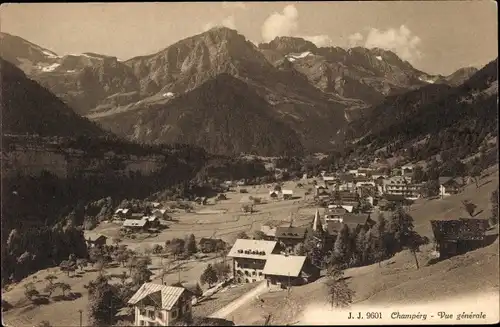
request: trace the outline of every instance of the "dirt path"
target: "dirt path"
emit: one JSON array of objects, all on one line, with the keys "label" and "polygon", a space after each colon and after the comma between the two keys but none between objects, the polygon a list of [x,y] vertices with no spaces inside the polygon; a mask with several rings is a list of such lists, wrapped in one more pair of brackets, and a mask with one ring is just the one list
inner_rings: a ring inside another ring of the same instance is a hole
[{"label": "dirt path", "polygon": [[209,316],[211,318],[217,318],[224,319],[237,309],[243,305],[251,301],[257,296],[267,291],[267,285],[266,281],[262,281],[259,285],[239,298],[229,304],[223,308]]}]

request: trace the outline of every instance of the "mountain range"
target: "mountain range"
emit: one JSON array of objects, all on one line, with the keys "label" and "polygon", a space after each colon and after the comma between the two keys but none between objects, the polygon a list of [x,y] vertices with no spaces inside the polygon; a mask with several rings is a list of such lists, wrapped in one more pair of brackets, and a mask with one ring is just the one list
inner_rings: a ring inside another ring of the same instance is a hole
[{"label": "mountain range", "polygon": [[348,123],[366,117],[388,97],[401,95],[407,92],[435,86],[444,89],[460,85],[478,70],[474,68],[463,68],[448,76],[433,75],[422,72],[390,51],[357,47],[347,50],[336,47],[318,47],[304,39],[291,37],[278,37],[270,42],[256,46],[235,30],[219,27],[179,41],[154,54],[121,61],[114,57],[91,53],[60,56],[49,50],[18,37],[4,33],[0,34],[0,53],[3,58],[22,69],[26,74],[61,99],[78,114],[98,122],[104,128],[124,137],[147,143],[168,143],[180,141],[202,146],[217,153],[230,154],[245,152],[263,155],[323,151],[342,143]]},{"label": "mountain range", "polygon": [[30,79],[18,68],[7,61],[0,58],[1,101],[2,111],[2,133],[19,135],[30,134],[37,134],[43,136],[76,136],[80,135],[95,136],[103,136],[109,134],[99,128],[99,126],[85,118],[78,115],[67,105],[49,91]]}]

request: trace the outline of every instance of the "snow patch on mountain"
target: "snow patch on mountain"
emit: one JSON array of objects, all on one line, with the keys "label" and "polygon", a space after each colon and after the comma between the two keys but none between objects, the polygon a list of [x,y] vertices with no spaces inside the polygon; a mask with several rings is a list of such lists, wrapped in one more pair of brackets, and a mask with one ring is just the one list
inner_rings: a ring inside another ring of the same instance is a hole
[{"label": "snow patch on mountain", "polygon": [[60,66],[60,64],[59,63],[55,63],[53,64],[48,66],[42,67],[42,71],[45,72],[51,72],[55,70],[56,68]]},{"label": "snow patch on mountain", "polygon": [[49,58],[60,58],[60,57],[56,55],[56,54],[46,50],[42,50],[43,55],[44,54]]},{"label": "snow patch on mountain", "polygon": [[304,58],[312,54],[311,53],[310,51],[309,51],[304,52],[299,54],[288,54],[287,57],[290,58],[299,59]]},{"label": "snow patch on mountain", "polygon": [[434,84],[435,82],[434,80],[425,78],[426,77],[421,76],[420,75],[419,80],[427,83]]},{"label": "snow patch on mountain", "polygon": [[170,92],[166,92],[168,93],[164,93],[163,96],[164,97],[173,97],[174,95],[174,93]]},{"label": "snow patch on mountain", "polygon": [[296,59],[292,57],[293,58],[287,58],[288,61],[293,62],[296,60]]},{"label": "snow patch on mountain", "polygon": [[376,58],[377,60],[382,61],[382,57],[380,56],[376,56]]}]

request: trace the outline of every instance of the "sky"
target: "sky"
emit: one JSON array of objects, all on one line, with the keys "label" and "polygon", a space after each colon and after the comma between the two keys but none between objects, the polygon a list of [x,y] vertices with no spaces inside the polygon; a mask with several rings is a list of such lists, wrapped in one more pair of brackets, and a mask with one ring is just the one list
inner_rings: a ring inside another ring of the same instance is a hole
[{"label": "sky", "polygon": [[137,56],[155,53],[184,38],[201,33],[214,26],[224,26],[235,29],[253,43],[267,42],[278,36],[296,36],[305,38],[319,46],[339,46],[345,48],[356,46],[385,48],[394,52],[417,68],[431,74],[449,74],[462,67],[472,66],[480,68],[498,56],[497,13],[497,2],[486,0],[468,1],[421,1],[299,2],[219,2],[119,3],[58,3],[2,4],[0,8],[0,30],[18,36],[61,55],[91,52],[114,56],[124,60]]}]

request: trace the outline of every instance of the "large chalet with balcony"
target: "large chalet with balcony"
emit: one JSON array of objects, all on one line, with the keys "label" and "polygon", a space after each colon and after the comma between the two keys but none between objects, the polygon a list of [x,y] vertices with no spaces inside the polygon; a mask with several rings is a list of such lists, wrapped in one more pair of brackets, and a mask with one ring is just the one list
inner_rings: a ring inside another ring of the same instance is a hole
[{"label": "large chalet with balcony", "polygon": [[152,283],[144,283],[134,295],[129,299],[128,304],[135,306],[135,317],[134,326],[171,326],[181,321],[190,321],[192,318],[191,293],[183,287],[168,286]]},{"label": "large chalet with balcony", "polygon": [[436,251],[438,251],[440,259],[444,259],[476,249],[485,245],[486,241],[486,232],[489,226],[488,220],[484,219],[479,219],[461,218],[457,220],[431,220],[431,224],[434,236]]},{"label": "large chalet with balcony", "polygon": [[307,232],[307,228],[297,227],[277,227],[275,237],[279,244],[281,249],[289,249],[295,247],[299,243],[303,242],[306,237]]},{"label": "large chalet with balcony", "polygon": [[234,281],[238,283],[251,283],[263,280],[264,278],[263,270],[269,255],[279,252],[276,241],[241,239],[237,239],[227,256],[233,259],[233,273]]}]

